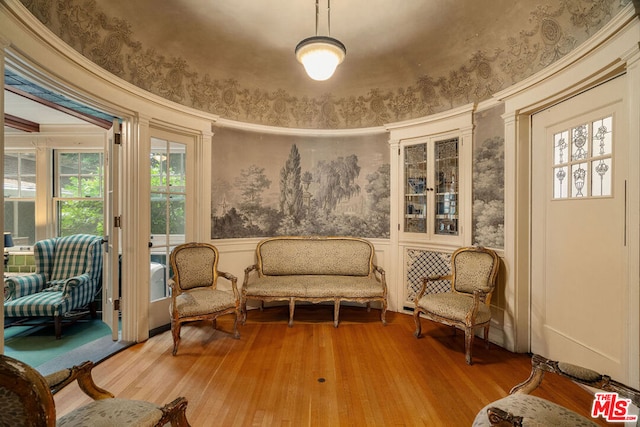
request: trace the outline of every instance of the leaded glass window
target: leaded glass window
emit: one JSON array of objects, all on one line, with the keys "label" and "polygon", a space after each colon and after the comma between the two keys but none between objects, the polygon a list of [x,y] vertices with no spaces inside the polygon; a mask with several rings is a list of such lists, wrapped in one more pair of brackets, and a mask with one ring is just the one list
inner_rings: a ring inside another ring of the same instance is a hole
[{"label": "leaded glass window", "polygon": [[558,199],[612,196],[612,180],[613,170],[612,166],[613,140],[613,116],[609,116],[589,122],[580,124],[569,129],[561,130],[553,135],[553,198]]}]

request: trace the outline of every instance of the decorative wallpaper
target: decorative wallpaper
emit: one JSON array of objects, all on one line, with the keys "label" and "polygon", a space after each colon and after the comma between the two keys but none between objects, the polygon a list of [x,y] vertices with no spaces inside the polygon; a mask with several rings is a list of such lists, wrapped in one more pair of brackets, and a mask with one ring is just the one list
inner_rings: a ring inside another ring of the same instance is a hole
[{"label": "decorative wallpaper", "polygon": [[600,28],[632,0],[555,0],[552,7],[542,2],[532,3],[527,26],[511,36],[500,45],[488,46],[470,55],[464,64],[458,65],[441,75],[422,75],[412,85],[392,90],[374,87],[358,95],[342,97],[329,93],[316,97],[299,97],[283,89],[268,91],[234,79],[214,79],[206,71],[194,69],[184,57],[166,57],[152,47],[142,45],[126,19],[114,17],[108,9],[92,0],[22,0],[23,4],[42,22],[72,47],[106,70],[141,88],[175,102],[237,121],[284,127],[335,129],[369,127],[424,116],[488,98],[494,93],[538,71],[564,56]]},{"label": "decorative wallpaper", "polygon": [[354,235],[371,238],[390,238],[390,177],[388,137],[386,133],[376,135],[341,137],[305,137],[264,134],[225,128],[214,128],[212,163],[212,211],[211,239],[273,236],[282,235]]}]

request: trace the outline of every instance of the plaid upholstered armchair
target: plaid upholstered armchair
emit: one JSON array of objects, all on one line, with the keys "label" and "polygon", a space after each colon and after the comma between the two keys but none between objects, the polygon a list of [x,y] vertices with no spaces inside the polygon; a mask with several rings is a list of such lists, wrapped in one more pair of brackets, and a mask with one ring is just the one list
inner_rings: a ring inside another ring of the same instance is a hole
[{"label": "plaid upholstered armchair", "polygon": [[89,306],[92,316],[97,316],[93,303],[101,283],[102,259],[101,237],[79,234],[68,236],[48,239],[37,242],[34,246],[34,255],[36,266],[36,273],[6,278],[6,292],[4,305],[5,317],[31,318],[36,317],[53,317],[55,326],[55,335],[58,340],[62,333],[62,319],[72,311]]}]

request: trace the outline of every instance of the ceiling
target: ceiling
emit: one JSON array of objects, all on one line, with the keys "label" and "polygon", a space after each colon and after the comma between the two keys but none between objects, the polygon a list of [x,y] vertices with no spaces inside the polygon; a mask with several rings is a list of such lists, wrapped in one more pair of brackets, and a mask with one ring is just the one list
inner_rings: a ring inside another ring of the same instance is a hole
[{"label": "ceiling", "polygon": [[[373,126],[428,115],[472,102],[478,102],[553,63],[585,41],[626,6],[632,0],[542,0],[532,1],[496,0],[336,0],[331,2],[330,35],[347,45],[346,59],[329,81],[319,82],[309,79],[295,59],[294,48],[301,39],[315,34],[315,0],[176,0],[160,4],[155,0],[69,0],[62,2],[51,0],[22,0],[23,4],[55,34],[92,61],[119,77],[164,98],[236,121],[286,127],[315,128],[353,128]],[[328,35],[327,0],[320,0],[319,35]]]}]

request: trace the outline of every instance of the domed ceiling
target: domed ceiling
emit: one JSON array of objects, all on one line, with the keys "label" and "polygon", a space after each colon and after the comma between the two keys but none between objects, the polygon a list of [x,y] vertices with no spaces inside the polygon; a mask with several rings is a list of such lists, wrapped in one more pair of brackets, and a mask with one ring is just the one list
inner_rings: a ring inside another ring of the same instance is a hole
[{"label": "domed ceiling", "polygon": [[[23,4],[41,21],[68,44],[101,67],[134,85],[170,100],[235,121],[283,127],[327,129],[369,127],[424,116],[482,100],[551,64],[585,41],[626,6],[632,0],[539,0],[535,2],[507,0],[337,0],[331,1],[330,34],[346,45],[347,57],[330,80],[321,83],[310,79],[295,58],[294,49],[299,40],[315,34],[315,0],[176,0],[159,2],[154,0],[22,0]],[[318,35],[328,35],[327,0],[320,0]]]}]

